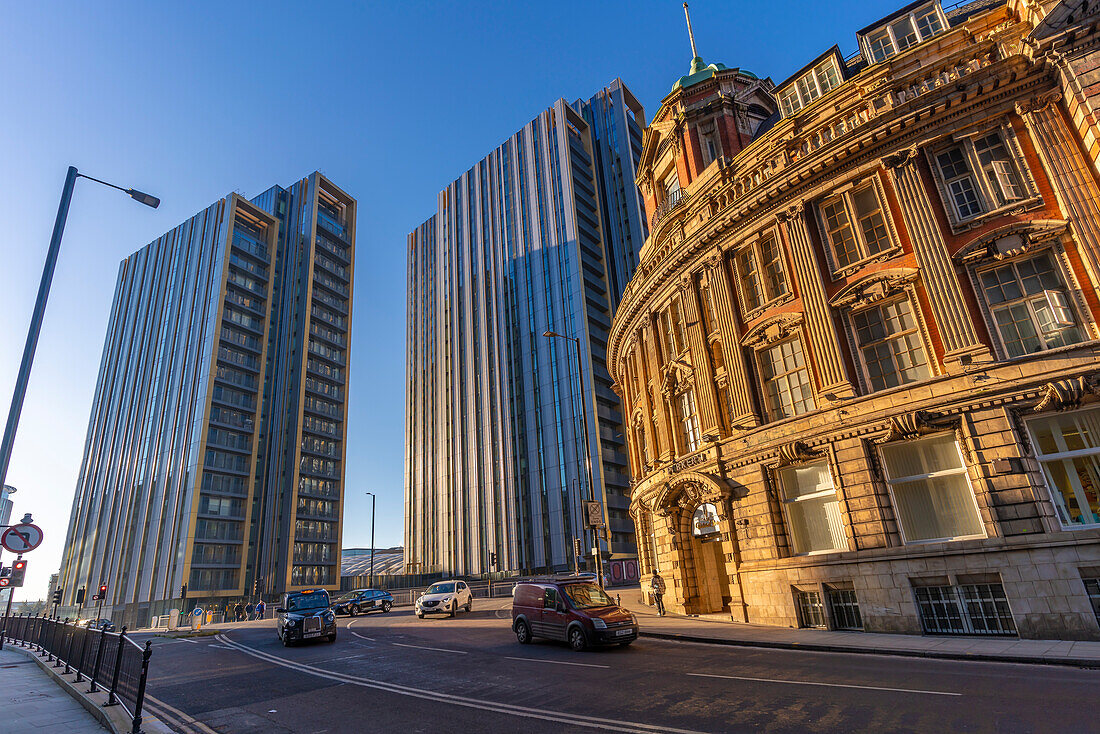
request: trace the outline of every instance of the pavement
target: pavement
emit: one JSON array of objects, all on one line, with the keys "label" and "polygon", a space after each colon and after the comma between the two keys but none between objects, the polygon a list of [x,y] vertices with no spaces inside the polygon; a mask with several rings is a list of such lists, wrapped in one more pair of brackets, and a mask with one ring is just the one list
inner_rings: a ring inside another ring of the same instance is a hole
[{"label": "pavement", "polygon": [[0,732],[46,732],[63,731],[67,734],[106,734],[106,730],[93,715],[67,693],[37,665],[32,658],[20,652],[6,648],[0,651],[0,691],[4,692],[0,697]]},{"label": "pavement", "polygon": [[[639,734],[761,732],[990,732],[1096,731],[1095,714],[1087,704],[1100,684],[1100,671],[1059,666],[952,660],[694,643],[683,638],[642,637],[629,646],[574,653],[565,643],[541,640],[520,645],[510,627],[510,599],[476,600],[473,613],[419,620],[408,609],[339,620],[337,641],[282,647],[271,621],[234,624],[205,637],[152,637],[154,654],[147,700],[148,710],[180,734],[272,734],[373,731],[494,733],[555,734],[615,731]],[[669,623],[687,622],[719,629],[735,625],[695,620],[658,619],[645,614],[642,625],[657,634]]]},{"label": "pavement", "polygon": [[644,604],[638,587],[608,589],[612,596],[618,595],[622,605],[638,615],[643,636],[692,642],[738,646],[829,652],[836,652],[992,662],[1065,665],[1088,668],[1100,668],[1100,642],[1084,641],[931,636],[788,628],[736,622],[720,615],[688,616],[675,614],[657,615],[655,608]]}]

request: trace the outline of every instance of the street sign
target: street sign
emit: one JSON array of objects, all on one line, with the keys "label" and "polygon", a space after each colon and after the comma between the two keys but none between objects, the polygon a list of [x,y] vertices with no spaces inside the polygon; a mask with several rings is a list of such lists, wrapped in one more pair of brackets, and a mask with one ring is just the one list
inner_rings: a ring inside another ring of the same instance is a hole
[{"label": "street sign", "polygon": [[601,503],[593,501],[589,501],[585,503],[586,507],[587,521],[588,527],[593,528],[601,528],[605,526]]},{"label": "street sign", "polygon": [[0,537],[0,544],[6,549],[14,553],[24,553],[35,549],[41,544],[43,537],[42,531],[38,526],[26,523],[10,526]]}]

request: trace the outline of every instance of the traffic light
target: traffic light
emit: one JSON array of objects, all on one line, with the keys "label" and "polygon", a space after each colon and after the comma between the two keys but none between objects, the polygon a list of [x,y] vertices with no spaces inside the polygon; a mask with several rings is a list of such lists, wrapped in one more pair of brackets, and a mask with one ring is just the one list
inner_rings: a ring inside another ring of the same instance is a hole
[{"label": "traffic light", "polygon": [[63,588],[58,588],[53,592],[52,603],[55,605],[60,605],[62,602],[62,598],[64,590]]},{"label": "traffic light", "polygon": [[18,559],[13,563],[11,572],[10,583],[10,587],[22,587],[24,582],[26,571],[27,561],[23,559]]},{"label": "traffic light", "polygon": [[584,556],[582,546],[582,540],[578,538],[574,538],[574,555],[578,557]]},{"label": "traffic light", "polygon": [[494,552],[490,552],[490,565],[495,568],[497,565],[497,554]]},{"label": "traffic light", "polygon": [[6,567],[0,568],[0,589],[9,588],[11,580],[12,567]]},{"label": "traffic light", "polygon": [[77,605],[81,605],[85,602],[86,594],[86,588],[82,586],[78,589],[75,601]]},{"label": "traffic light", "polygon": [[181,588],[181,598],[186,598],[187,594],[187,585],[183,584]]}]

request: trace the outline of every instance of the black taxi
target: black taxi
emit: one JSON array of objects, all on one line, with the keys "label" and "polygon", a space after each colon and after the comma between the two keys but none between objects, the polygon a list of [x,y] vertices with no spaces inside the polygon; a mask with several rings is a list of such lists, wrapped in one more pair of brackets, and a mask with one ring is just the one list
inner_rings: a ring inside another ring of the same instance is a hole
[{"label": "black taxi", "polygon": [[330,643],[336,641],[336,621],[327,589],[311,589],[285,593],[281,607],[276,609],[277,618],[277,634],[284,646],[290,646],[301,641],[323,638]]}]

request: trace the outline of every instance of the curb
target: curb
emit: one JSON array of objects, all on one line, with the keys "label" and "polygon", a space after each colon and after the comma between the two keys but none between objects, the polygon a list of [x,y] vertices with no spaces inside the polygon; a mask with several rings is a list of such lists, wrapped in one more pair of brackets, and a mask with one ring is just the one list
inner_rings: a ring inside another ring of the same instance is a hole
[{"label": "curb", "polygon": [[810,643],[792,643],[715,638],[688,634],[640,631],[638,636],[701,644],[817,652],[893,656],[977,662],[987,662],[1065,666],[1088,669],[1100,669],[1100,660],[1083,658],[1016,656],[979,653],[957,653],[929,650],[912,650],[888,648],[858,648]]},{"label": "curb", "polygon": [[[62,673],[63,668],[57,669],[50,665],[34,651],[15,644],[6,644],[4,649],[9,649],[30,657],[55,683],[80,704],[103,726],[114,734],[130,734],[132,727],[132,719],[119,707],[106,707],[106,694],[100,693],[90,694],[80,688]],[[172,730],[148,711],[142,711],[142,730],[147,734],[172,734]],[[70,677],[75,678],[75,673],[69,673]]]}]

